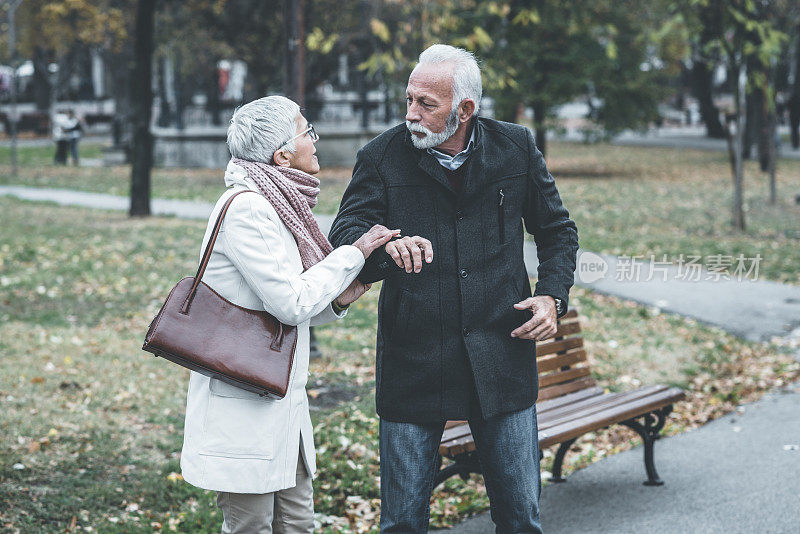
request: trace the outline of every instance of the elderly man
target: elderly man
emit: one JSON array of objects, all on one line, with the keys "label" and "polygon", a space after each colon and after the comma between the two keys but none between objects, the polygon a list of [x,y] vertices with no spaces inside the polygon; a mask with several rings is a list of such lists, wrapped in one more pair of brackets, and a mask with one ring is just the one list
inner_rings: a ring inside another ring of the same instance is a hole
[{"label": "elderly man", "polygon": [[[565,314],[576,261],[577,233],[530,131],[522,126],[476,117],[482,93],[480,69],[471,53],[449,46],[436,44],[423,52],[407,83],[407,122],[385,132],[359,150],[353,176],[330,234],[333,245],[349,244],[376,222],[403,231],[403,236],[371,256],[358,277],[364,284],[384,279],[380,299],[377,343],[376,396],[380,425],[382,532],[427,532],[429,499],[436,468],[438,446],[446,420],[468,419],[474,436],[498,532],[541,532],[539,514],[540,474],[535,405],[538,389],[534,342],[554,335],[557,316]],[[523,222],[536,241],[540,263],[533,297],[523,259]]]}]

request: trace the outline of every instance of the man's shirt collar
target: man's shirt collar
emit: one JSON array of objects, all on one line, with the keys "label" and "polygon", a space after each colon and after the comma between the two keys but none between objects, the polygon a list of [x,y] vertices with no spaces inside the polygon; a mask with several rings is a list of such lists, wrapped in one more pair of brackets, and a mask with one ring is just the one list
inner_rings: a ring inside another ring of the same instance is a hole
[{"label": "man's shirt collar", "polygon": [[474,149],[476,124],[472,124],[470,139],[465,149],[455,155],[450,155],[431,148],[427,149],[427,152],[435,157],[442,166],[451,171],[457,170],[466,160]]}]

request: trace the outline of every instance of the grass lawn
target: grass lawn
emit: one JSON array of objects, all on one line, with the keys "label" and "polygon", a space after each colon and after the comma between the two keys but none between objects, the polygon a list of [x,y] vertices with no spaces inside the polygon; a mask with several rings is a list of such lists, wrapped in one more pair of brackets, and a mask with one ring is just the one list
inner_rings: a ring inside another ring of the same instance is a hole
[{"label": "grass lawn", "polygon": [[[17,179],[10,176],[10,153],[8,148],[0,147],[0,186],[8,184],[70,189],[124,196],[130,194],[130,166],[96,167],[62,167],[52,165],[52,149],[48,147],[20,147],[20,171]],[[155,168],[152,173],[152,197],[198,201],[215,202],[224,190],[223,169],[178,169]],[[320,213],[335,213],[339,206],[339,201],[350,178],[352,168],[324,168],[321,173],[321,199],[315,210]],[[81,146],[81,158],[102,158],[102,145],[88,144]]]},{"label": "grass lawn", "polygon": [[[777,166],[778,202],[774,207],[767,203],[767,179],[754,162],[747,162],[745,176],[747,230],[743,234],[732,230],[729,222],[732,191],[730,172],[726,153],[662,148],[621,147],[604,144],[589,145],[552,142],[547,160],[556,179],[564,202],[578,226],[581,246],[586,250],[660,260],[666,255],[671,262],[681,257],[701,256],[700,264],[707,265],[709,256],[756,258],[760,254],[758,277],[793,284],[800,284],[800,207],[794,203],[794,196],[800,193],[800,160],[781,160]],[[51,148],[29,148],[18,179],[8,177],[8,148],[0,151],[0,183],[77,189],[123,195],[129,192],[129,167],[67,169],[50,165]],[[153,197],[215,201],[223,189],[221,169],[155,169],[153,173]],[[321,197],[316,213],[335,213],[352,171],[346,168],[324,168],[321,173]],[[86,145],[85,152],[100,151],[97,146]]]},{"label": "grass lawn", "polygon": [[[200,533],[218,531],[221,520],[213,495],[182,482],[178,469],[188,372],[139,350],[146,327],[173,283],[195,270],[204,223],[166,218],[130,220],[122,214],[0,199],[0,397],[0,530],[7,532],[150,532],[157,530]],[[589,353],[600,384],[614,391],[660,381],[688,388],[688,400],[678,405],[665,431],[673,433],[701,424],[800,376],[800,365],[781,347],[744,342],[711,327],[576,288],[572,301],[582,312]],[[378,288],[353,305],[347,320],[317,330],[324,357],[313,362],[309,388],[321,474],[315,482],[316,510],[321,532],[373,532],[379,512],[377,421],[373,407],[375,322]],[[452,479],[432,496],[432,524],[443,527],[489,506],[480,476],[468,480]],[[632,432],[616,428],[577,442],[565,464],[567,472],[637,443]],[[543,466],[546,478],[553,452],[547,451]]]},{"label": "grass lawn", "polygon": [[564,202],[577,225],[581,247],[587,250],[661,260],[664,254],[671,260],[694,255],[703,257],[702,265],[713,255],[753,258],[760,253],[759,277],[794,284],[800,284],[800,206],[794,203],[794,196],[800,193],[800,160],[781,160],[778,165],[777,180],[778,202],[774,207],[768,204],[768,181],[755,162],[747,162],[745,173],[745,203],[747,230],[741,234],[731,229],[732,182],[726,153],[703,151],[553,143],[548,162],[555,177]]}]

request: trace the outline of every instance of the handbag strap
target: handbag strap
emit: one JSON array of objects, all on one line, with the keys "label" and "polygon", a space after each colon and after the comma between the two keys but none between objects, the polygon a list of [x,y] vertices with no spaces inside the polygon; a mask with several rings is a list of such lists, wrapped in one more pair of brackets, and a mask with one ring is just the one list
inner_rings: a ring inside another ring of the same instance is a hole
[{"label": "handbag strap", "polygon": [[224,217],[233,200],[239,195],[243,193],[250,192],[257,193],[248,189],[233,194],[226,202],[221,209],[204,252],[197,272],[194,278],[194,282],[190,291],[179,312],[185,315],[188,314],[190,305],[194,298],[210,258],[211,253],[219,232]]}]

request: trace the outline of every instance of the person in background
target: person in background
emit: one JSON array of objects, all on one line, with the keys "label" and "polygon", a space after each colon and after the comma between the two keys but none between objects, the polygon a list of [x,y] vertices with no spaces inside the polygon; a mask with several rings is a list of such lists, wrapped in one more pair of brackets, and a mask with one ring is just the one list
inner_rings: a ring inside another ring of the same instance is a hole
[{"label": "person in background", "polygon": [[[82,121],[75,115],[74,111],[70,109],[67,113],[67,119],[65,131],[70,154],[72,158],[73,164],[77,167],[79,164],[79,158],[78,145],[83,133],[83,128]],[[64,160],[64,164],[66,164],[66,154]]]},{"label": "person in background", "polygon": [[67,152],[69,141],[69,135],[67,131],[70,121],[68,115],[63,110],[59,110],[55,114],[53,119],[52,136],[56,146],[56,151],[54,157],[54,165],[66,165],[67,161]]}]

